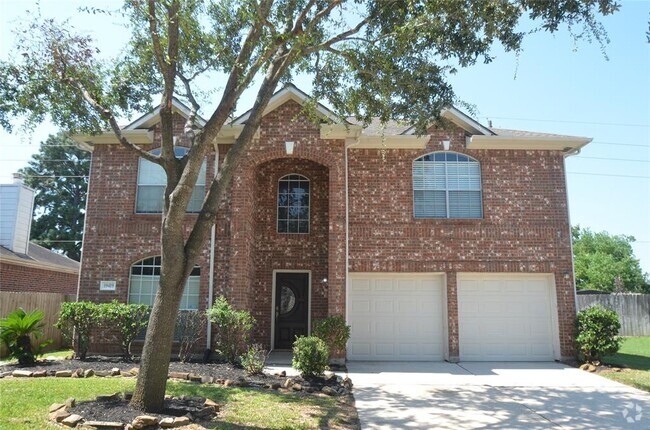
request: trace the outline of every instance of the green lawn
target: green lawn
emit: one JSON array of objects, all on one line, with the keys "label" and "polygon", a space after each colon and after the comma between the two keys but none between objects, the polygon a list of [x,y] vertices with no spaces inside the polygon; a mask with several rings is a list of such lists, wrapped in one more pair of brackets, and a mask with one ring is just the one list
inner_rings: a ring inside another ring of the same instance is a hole
[{"label": "green lawn", "polygon": [[[74,354],[74,351],[70,349],[65,349],[67,350],[53,351],[44,353],[42,356],[38,357],[39,360],[46,359],[44,358],[50,357],[54,357],[63,359],[64,358]],[[8,363],[15,362],[18,360],[12,359],[4,359],[0,360],[0,365],[6,364]]]},{"label": "green lawn", "polygon": [[627,368],[620,372],[604,371],[599,374],[625,384],[650,392],[650,337],[631,337],[625,338],[618,353],[603,358],[603,363]]},{"label": "green lawn", "polygon": [[[288,429],[344,428],[349,419],[349,409],[333,398],[322,396],[300,396],[294,393],[286,394],[266,390],[227,388],[216,385],[203,385],[180,382],[168,382],[167,393],[173,395],[194,395],[206,397],[225,405],[215,422],[213,428],[238,429],[247,428]],[[64,379],[60,378],[14,379],[0,379],[0,430],[57,429],[54,425],[46,423],[48,407],[53,403],[59,403],[71,396],[79,401],[93,399],[96,395],[131,390],[135,383],[134,379],[116,378]]]}]

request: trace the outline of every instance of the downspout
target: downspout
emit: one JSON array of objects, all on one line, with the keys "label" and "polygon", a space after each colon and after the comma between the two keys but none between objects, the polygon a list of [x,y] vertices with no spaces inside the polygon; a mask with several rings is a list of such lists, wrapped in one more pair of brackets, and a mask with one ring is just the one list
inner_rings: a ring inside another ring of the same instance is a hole
[{"label": "downspout", "polygon": [[[570,212],[569,201],[569,197],[567,177],[566,159],[571,156],[580,154],[582,148],[577,148],[566,152],[563,156],[564,166],[564,177],[565,193],[567,205],[567,217],[569,225],[569,237],[571,258],[572,274],[572,281],[574,301],[574,307],[577,315],[578,309],[578,304],[576,284],[575,273],[575,267],[573,245],[572,228]],[[559,356],[563,359],[562,354],[560,349]]]},{"label": "downspout", "polygon": [[[216,233],[216,219],[211,228],[210,248],[209,267],[208,303],[208,307],[211,307],[213,303],[214,287],[214,267],[215,255]],[[212,330],[210,321],[208,318],[207,323],[206,346],[207,351],[211,350],[212,342]],[[219,167],[219,150],[218,145],[215,145],[214,177],[216,178]]]}]

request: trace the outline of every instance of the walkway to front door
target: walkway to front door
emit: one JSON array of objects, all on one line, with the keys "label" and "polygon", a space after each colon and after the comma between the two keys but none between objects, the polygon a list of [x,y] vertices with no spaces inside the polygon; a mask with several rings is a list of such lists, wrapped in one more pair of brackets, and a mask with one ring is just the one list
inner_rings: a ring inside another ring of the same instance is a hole
[{"label": "walkway to front door", "polygon": [[308,335],[309,295],[309,273],[305,272],[275,272],[275,293],[274,302],[275,306],[274,315],[274,349],[286,350],[291,349],[296,337]]}]

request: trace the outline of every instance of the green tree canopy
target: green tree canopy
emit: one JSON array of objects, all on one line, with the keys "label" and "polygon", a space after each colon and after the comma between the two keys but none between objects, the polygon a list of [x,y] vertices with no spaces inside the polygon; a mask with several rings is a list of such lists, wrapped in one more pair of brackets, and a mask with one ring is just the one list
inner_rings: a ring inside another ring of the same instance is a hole
[{"label": "green tree canopy", "polygon": [[577,226],[572,226],[574,260],[576,283],[577,289],[591,289],[609,292],[618,291],[617,284],[625,291],[632,292],[650,292],[650,276],[642,271],[639,260],[635,256],[631,245],[635,240],[634,236],[618,235],[612,235],[606,232],[595,233],[588,229]]},{"label": "green tree canopy", "polygon": [[31,241],[50,249],[61,252],[70,258],[79,261],[81,254],[81,250],[90,160],[90,153],[78,148],[72,140],[62,134],[48,136],[46,141],[41,143],[39,152],[33,155],[27,166],[19,171],[25,176],[24,183],[36,191],[34,209],[35,219],[32,224]]},{"label": "green tree canopy", "polygon": [[[442,109],[457,101],[447,77],[458,68],[491,61],[491,47],[498,42],[508,51],[520,50],[525,35],[532,31],[554,32],[565,25],[575,37],[606,43],[606,35],[598,19],[619,9],[615,0],[514,0],[508,1],[462,0],[128,0],[113,18],[126,17],[130,41],[118,58],[102,58],[91,37],[79,33],[68,23],[59,23],[34,14],[33,22],[16,32],[17,42],[11,58],[0,61],[0,125],[10,129],[18,116],[29,127],[47,118],[68,131],[97,133],[109,128],[121,145],[164,169],[167,179],[161,225],[162,272],[150,319],[132,406],[152,412],[162,408],[176,315],[185,283],[205,245],[219,207],[238,165],[252,146],[262,115],[278,85],[299,73],[311,77],[314,100],[328,102],[341,117],[352,115],[367,123],[373,118],[403,120],[422,130],[438,119]],[[232,118],[244,91],[254,87],[255,100],[239,136],[230,148],[216,177],[208,185],[201,211],[188,236],[184,234],[185,213],[202,164],[223,126]],[[149,110],[154,95],[160,95],[161,154],[153,154],[130,141],[121,131],[117,118]],[[181,137],[174,135],[172,97],[183,99],[191,108]],[[213,99],[214,109],[203,114],[208,121],[200,127],[197,118],[205,92]],[[176,159],[173,146],[175,137],[180,137],[192,145],[186,156]]]}]

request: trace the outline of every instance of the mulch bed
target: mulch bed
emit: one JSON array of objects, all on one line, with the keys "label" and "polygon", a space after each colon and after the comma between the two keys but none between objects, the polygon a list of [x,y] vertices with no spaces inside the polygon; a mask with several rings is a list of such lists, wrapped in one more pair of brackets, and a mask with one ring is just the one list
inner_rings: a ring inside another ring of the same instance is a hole
[{"label": "mulch bed", "polygon": [[[287,378],[285,375],[272,375],[267,373],[256,375],[248,375],[243,368],[226,363],[210,363],[194,362],[184,363],[176,361],[172,361],[169,368],[169,372],[187,373],[211,378],[215,381],[220,380],[232,380],[236,385],[265,387],[271,384],[284,384]],[[58,371],[69,370],[74,371],[78,369],[98,371],[109,371],[117,367],[123,373],[139,366],[139,361],[125,361],[119,357],[95,356],[90,356],[83,360],[74,359],[68,360],[40,360],[34,366],[22,367],[16,363],[0,365],[0,374],[17,370],[28,370],[33,372],[46,371],[51,377]],[[301,384],[306,388],[312,388],[307,391],[321,391],[324,386],[339,387],[341,383],[335,378],[327,380],[321,378],[305,381],[299,377],[293,377],[293,381]]]}]

